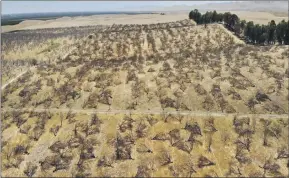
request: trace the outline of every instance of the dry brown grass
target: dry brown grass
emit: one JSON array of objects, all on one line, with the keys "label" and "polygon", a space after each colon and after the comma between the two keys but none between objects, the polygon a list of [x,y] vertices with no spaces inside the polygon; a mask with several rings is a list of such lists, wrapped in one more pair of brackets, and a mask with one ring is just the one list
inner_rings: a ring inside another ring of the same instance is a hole
[{"label": "dry brown grass", "polygon": [[[84,174],[92,176],[102,176],[105,171],[107,176],[142,176],[146,175],[155,176],[204,176],[208,174],[215,177],[214,171],[218,176],[236,176],[240,174],[244,176],[249,176],[266,170],[264,176],[279,175],[287,175],[289,171],[286,167],[288,155],[288,119],[264,119],[255,115],[248,116],[206,117],[196,117],[184,114],[181,122],[173,120],[163,121],[162,115],[152,115],[146,118],[141,114],[126,115],[120,114],[114,115],[100,114],[96,115],[78,114],[72,116],[75,122],[71,123],[66,119],[60,124],[60,118],[68,114],[53,114],[49,120],[37,113],[33,117],[23,113],[19,116],[28,118],[25,124],[31,126],[27,133],[20,132],[16,127],[16,123],[13,123],[12,116],[8,117],[3,124],[11,123],[9,128],[2,130],[3,139],[2,144],[2,176],[14,175],[25,176],[33,175],[42,177],[44,173],[51,176],[73,176],[75,170],[79,174]],[[37,127],[43,127],[43,131],[37,140],[29,136]],[[54,125],[62,125],[56,135],[50,132]],[[40,126],[37,118],[42,118],[44,126]],[[154,118],[156,121],[152,126],[150,118]],[[13,130],[13,134],[8,134]]]},{"label": "dry brown grass", "polygon": [[[80,176],[196,176],[271,176],[288,175],[287,162],[288,152],[288,119],[281,118],[273,119],[267,118],[272,114],[288,114],[288,83],[286,72],[287,65],[285,56],[287,48],[282,46],[262,47],[245,45],[219,25],[177,27],[183,24],[194,24],[187,20],[168,24],[113,26],[110,32],[103,31],[90,35],[74,44],[75,49],[66,56],[46,66],[40,65],[9,85],[3,92],[2,105],[4,109],[12,109],[13,112],[4,113],[2,119],[3,150],[1,154],[3,162],[2,170],[4,176]],[[217,117],[182,115],[186,113],[232,113],[231,115]],[[132,110],[140,114],[117,114],[117,111]],[[111,111],[106,114],[88,115],[91,111]],[[147,110],[155,113],[150,115],[144,114]],[[246,116],[239,116],[236,114],[257,114]],[[13,110],[22,107],[23,112]],[[267,114],[263,118],[258,114]],[[86,114],[80,114],[80,110]]]}]

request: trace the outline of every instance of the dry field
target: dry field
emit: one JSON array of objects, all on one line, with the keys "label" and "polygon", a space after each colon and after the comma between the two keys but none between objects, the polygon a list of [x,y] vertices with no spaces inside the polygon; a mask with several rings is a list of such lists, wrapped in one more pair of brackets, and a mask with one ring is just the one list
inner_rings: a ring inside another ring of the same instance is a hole
[{"label": "dry field", "polygon": [[114,25],[104,29],[96,29],[93,33],[71,45],[69,54],[47,63],[41,63],[30,69],[16,80],[8,85],[2,93],[2,137],[2,176],[9,176],[131,176],[190,176],[194,177],[207,176],[227,176],[231,177],[244,176],[260,177],[265,176],[288,176],[288,60],[288,46],[253,46],[245,44],[219,24],[208,25],[206,28],[189,20],[168,23],[144,25]]},{"label": "dry field", "polygon": [[[210,9],[206,10],[206,8],[202,7],[199,8],[195,7],[180,9],[178,11],[177,7],[169,9],[162,9],[165,15],[155,14],[150,14],[128,15],[123,14],[113,15],[96,15],[80,17],[64,17],[56,19],[50,20],[25,20],[19,24],[15,25],[2,26],[2,32],[9,32],[15,30],[31,30],[40,29],[61,28],[78,27],[91,26],[102,25],[125,24],[144,24],[167,23],[172,22],[180,20],[187,19],[189,14],[190,10],[197,8],[203,13],[207,11],[211,11],[216,10],[223,13],[229,11],[239,16],[243,20],[250,21],[254,21],[254,23],[265,24],[267,25],[269,21],[274,20],[278,23],[284,19],[287,21],[288,19],[288,13],[283,11],[278,13],[276,12],[270,12],[267,10],[261,11],[261,9],[257,11],[239,10],[233,10],[230,8]],[[160,11],[159,9],[155,11]]]},{"label": "dry field", "polygon": [[[13,112],[9,114],[4,114],[4,119],[2,137],[2,176],[28,176],[47,177],[92,176],[117,177],[179,176],[206,177],[227,176],[231,177],[246,176],[258,177],[267,176],[283,176],[288,175],[287,161],[288,155],[288,117],[267,119],[256,116],[235,116],[217,117],[188,115],[154,114],[104,114],[68,113],[64,114],[45,112],[39,113],[33,112]],[[16,117],[21,121],[17,124]]]},{"label": "dry field", "polygon": [[[284,19],[286,21],[288,21],[288,13],[267,12],[266,11],[264,12],[244,11],[231,11],[231,13],[233,13],[237,15],[241,20],[252,21],[256,24],[262,24],[266,25],[272,20],[273,20],[277,23],[276,24],[280,22]],[[228,11],[220,11],[220,13],[224,13]],[[287,5],[288,7],[288,4]]]},{"label": "dry field", "polygon": [[72,44],[91,33],[93,33],[95,30],[104,28],[104,26],[100,25],[96,27],[85,27],[55,28],[46,29],[30,30],[23,30],[11,32],[3,33],[1,34],[2,42],[1,48],[2,70],[2,85],[8,82],[20,73],[26,71],[30,67],[42,63],[49,63],[53,61],[58,58],[61,58],[71,50]]},{"label": "dry field", "polygon": [[[70,50],[71,44],[74,44],[77,40],[109,25],[120,24],[138,24],[167,23],[188,18],[188,10],[193,7],[182,9],[175,7],[163,9],[166,15],[154,14],[126,15],[97,15],[82,17],[66,17],[50,20],[26,20],[17,25],[7,26],[2,26],[2,52],[1,56],[3,60],[3,70],[2,83],[6,83],[8,82],[20,73],[26,71],[34,62],[34,58],[38,61],[46,61],[53,60],[64,55]],[[231,10],[231,13],[235,13],[242,19],[249,21],[255,21],[253,23],[266,24],[271,20],[275,20],[277,23],[284,19],[288,21],[288,16],[282,11],[277,11],[276,9],[272,12],[264,9],[262,13],[260,8],[258,11]],[[226,12],[231,9],[226,6],[226,8],[217,7],[220,8],[217,12]],[[205,13],[207,5],[199,8]],[[216,6],[209,6],[212,8]]]},{"label": "dry field", "polygon": [[64,28],[80,26],[80,27],[85,26],[107,25],[120,24],[143,24],[162,23],[166,23],[181,20],[188,18],[188,12],[184,13],[166,13],[166,15],[154,14],[148,14],[128,15],[124,14],[96,15],[89,16],[71,17],[64,17],[56,19],[48,20],[26,20],[17,25],[13,25],[3,26],[2,29],[3,32],[8,32],[14,30],[21,30],[51,28]]}]

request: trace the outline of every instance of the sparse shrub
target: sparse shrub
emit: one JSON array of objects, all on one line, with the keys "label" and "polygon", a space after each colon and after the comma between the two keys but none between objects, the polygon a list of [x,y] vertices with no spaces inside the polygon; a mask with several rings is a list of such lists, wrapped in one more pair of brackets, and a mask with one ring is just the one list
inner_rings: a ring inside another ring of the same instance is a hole
[{"label": "sparse shrub", "polygon": [[168,107],[175,108],[176,105],[174,100],[168,97],[165,98],[160,100],[160,102],[162,106],[162,108],[167,108]]},{"label": "sparse shrub", "polygon": [[105,104],[110,106],[111,104],[112,95],[112,91],[109,89],[104,89],[106,90],[102,90],[98,96],[98,102]]},{"label": "sparse shrub", "polygon": [[214,102],[212,98],[208,95],[205,97],[205,99],[202,104],[203,108],[207,110],[208,111],[212,110],[214,107]]},{"label": "sparse shrub", "polygon": [[92,92],[87,99],[83,102],[82,107],[83,108],[97,108],[97,100],[99,96],[98,93],[94,92]]},{"label": "sparse shrub", "polygon": [[277,153],[278,154],[276,159],[288,159],[289,157],[289,152],[288,148],[287,148],[284,146],[280,148],[278,148]]},{"label": "sparse shrub", "polygon": [[257,103],[258,105],[258,103],[254,98],[250,98],[248,101],[247,105],[251,111],[254,111],[254,108]]},{"label": "sparse shrub", "polygon": [[55,126],[51,128],[50,127],[50,132],[53,133],[54,136],[56,136],[60,128],[60,126],[58,125],[56,126]]},{"label": "sparse shrub", "polygon": [[155,68],[154,70],[151,66],[148,70],[148,72],[155,72]]},{"label": "sparse shrub", "polygon": [[275,163],[271,160],[266,160],[263,166],[261,167],[260,165],[260,168],[263,168],[264,172],[263,171],[263,176],[266,176],[267,173],[269,173],[274,176],[280,176],[280,174],[281,174],[279,170],[280,168],[280,166],[276,163]]},{"label": "sparse shrub", "polygon": [[127,130],[132,130],[133,126],[133,122],[135,122],[131,117],[125,116],[124,121],[120,124],[119,128],[121,132],[125,132]]},{"label": "sparse shrub", "polygon": [[26,169],[24,171],[25,175],[29,177],[31,177],[35,174],[38,167],[36,167],[38,166],[30,162],[29,161],[26,165]]},{"label": "sparse shrub", "polygon": [[28,134],[29,131],[31,127],[31,125],[26,124],[21,126],[19,131],[21,132],[19,133]]},{"label": "sparse shrub", "polygon": [[201,168],[208,166],[214,166],[215,164],[215,163],[211,161],[207,158],[205,156],[201,156],[198,160],[198,167]]},{"label": "sparse shrub", "polygon": [[207,93],[207,91],[199,84],[198,83],[195,87],[195,91],[200,95],[206,95]]},{"label": "sparse shrub", "polygon": [[172,157],[169,151],[164,149],[165,150],[161,150],[161,151],[158,155],[158,161],[161,166],[165,166],[170,164],[173,163],[172,158]]},{"label": "sparse shrub", "polygon": [[67,144],[60,141],[56,141],[56,142],[52,144],[52,145],[48,148],[54,152],[58,153],[62,152],[60,151],[64,149],[67,147]]},{"label": "sparse shrub", "polygon": [[154,160],[146,159],[140,162],[142,163],[137,167],[137,172],[135,176],[136,177],[151,177],[152,173],[155,169],[155,165]]},{"label": "sparse shrub", "polygon": [[142,138],[143,137],[147,134],[148,128],[148,127],[144,121],[145,120],[141,120],[139,124],[137,125],[136,132],[138,138]]},{"label": "sparse shrub", "polygon": [[127,77],[126,82],[127,83],[131,81],[136,81],[137,79],[137,74],[136,76],[135,71],[131,70],[129,70],[128,73]]},{"label": "sparse shrub", "polygon": [[29,137],[36,141],[38,141],[41,136],[44,132],[43,128],[42,128],[38,126],[37,126],[35,127],[34,127],[31,133],[30,135],[29,133]]},{"label": "sparse shrub", "polygon": [[130,137],[122,137],[119,135],[117,135],[115,146],[116,150],[116,159],[119,160],[123,160],[132,159],[131,152],[132,152],[131,150],[132,148],[131,144],[135,142],[134,141],[133,139],[132,141]]},{"label": "sparse shrub", "polygon": [[162,133],[158,133],[160,134],[156,134],[152,139],[153,140],[160,140],[161,141],[170,140],[170,136],[168,134]]},{"label": "sparse shrub", "polygon": [[171,145],[173,145],[179,141],[180,141],[181,137],[180,132],[180,130],[176,129],[172,130],[169,132],[169,133]]},{"label": "sparse shrub", "polygon": [[242,148],[237,146],[236,150],[236,154],[235,157],[238,161],[240,163],[244,164],[251,163],[252,161],[248,153],[248,151]]},{"label": "sparse shrub", "polygon": [[55,167],[54,168],[53,172],[55,172],[59,170],[67,169],[69,167],[70,163],[70,160],[72,159],[65,159],[65,157],[62,158],[61,155],[54,155],[52,156],[48,156],[42,161],[40,161],[40,165],[42,170],[44,171],[51,168],[51,167]]},{"label": "sparse shrub", "polygon": [[102,157],[98,160],[97,166],[100,167],[114,167],[112,166],[114,159],[113,157],[104,156]]}]

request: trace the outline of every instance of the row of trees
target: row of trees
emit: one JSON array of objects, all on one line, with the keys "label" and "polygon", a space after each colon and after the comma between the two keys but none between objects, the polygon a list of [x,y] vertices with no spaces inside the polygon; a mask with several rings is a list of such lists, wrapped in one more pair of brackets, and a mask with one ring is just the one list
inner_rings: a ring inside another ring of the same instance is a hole
[{"label": "row of trees", "polygon": [[206,12],[205,14],[201,14],[196,8],[189,13],[189,18],[194,20],[198,24],[204,24],[220,22],[224,23],[227,28],[235,33],[238,37],[244,36],[247,42],[255,44],[274,44],[277,40],[280,45],[284,44],[289,46],[289,23],[284,20],[277,24],[272,19],[267,25],[263,25],[255,24],[251,21],[247,22],[244,20],[240,20],[238,16],[229,12],[221,13],[217,13],[216,11],[210,12]]},{"label": "row of trees", "polygon": [[276,40],[281,46],[282,44],[289,45],[289,29],[288,24],[289,23],[284,20],[282,20],[277,26],[274,20],[270,20],[272,21],[267,24],[269,25],[263,25],[255,24],[251,21],[247,23],[246,24],[244,32],[244,35],[250,42],[260,44],[275,44]]},{"label": "row of trees", "polygon": [[206,12],[206,13],[202,15],[197,9],[194,10],[189,13],[189,18],[194,20],[197,24],[203,24],[217,22],[222,22],[224,17],[223,18],[223,14],[219,13],[219,15],[216,11],[212,12]]}]

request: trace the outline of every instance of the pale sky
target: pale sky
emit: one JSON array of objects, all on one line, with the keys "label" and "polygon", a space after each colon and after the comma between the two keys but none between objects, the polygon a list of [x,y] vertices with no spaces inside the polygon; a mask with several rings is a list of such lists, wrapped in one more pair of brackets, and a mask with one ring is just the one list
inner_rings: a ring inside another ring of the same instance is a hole
[{"label": "pale sky", "polygon": [[[165,7],[179,5],[186,5],[190,6],[198,4],[206,3],[210,3],[210,1],[151,1],[2,1],[2,14],[11,14],[24,13],[47,12],[74,12],[97,11],[124,11],[139,10],[139,11],[143,9],[147,10],[151,7]],[[217,0],[213,2],[218,2]]]}]

